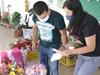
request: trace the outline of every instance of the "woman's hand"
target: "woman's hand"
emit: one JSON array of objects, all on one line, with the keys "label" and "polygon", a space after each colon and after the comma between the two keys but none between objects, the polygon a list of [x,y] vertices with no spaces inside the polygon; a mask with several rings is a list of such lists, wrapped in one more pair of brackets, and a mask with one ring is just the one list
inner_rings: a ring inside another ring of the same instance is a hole
[{"label": "woman's hand", "polygon": [[61,53],[61,55],[69,57],[71,54],[71,50],[63,50],[65,51],[60,51]]}]

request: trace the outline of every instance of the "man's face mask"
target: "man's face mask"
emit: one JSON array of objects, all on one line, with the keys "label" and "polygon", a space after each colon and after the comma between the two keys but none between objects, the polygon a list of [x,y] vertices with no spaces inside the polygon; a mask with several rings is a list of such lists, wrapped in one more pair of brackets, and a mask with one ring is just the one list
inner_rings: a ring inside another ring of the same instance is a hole
[{"label": "man's face mask", "polygon": [[46,22],[49,18],[49,16],[46,16],[46,17],[42,19],[38,17],[37,18],[42,22]]}]

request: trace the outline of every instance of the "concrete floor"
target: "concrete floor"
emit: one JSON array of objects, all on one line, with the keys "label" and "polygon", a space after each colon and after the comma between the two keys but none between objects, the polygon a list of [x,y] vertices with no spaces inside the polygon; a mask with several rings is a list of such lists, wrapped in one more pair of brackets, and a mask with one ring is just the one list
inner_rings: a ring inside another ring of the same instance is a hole
[{"label": "concrete floor", "polygon": [[[0,50],[9,50],[9,44],[12,42],[16,41],[18,38],[14,38],[13,35],[13,33],[11,29],[8,29],[4,27],[0,26]],[[73,68],[69,68],[64,66],[65,65],[59,64],[59,75],[73,75]],[[100,70],[98,70],[95,75],[100,75]]]}]

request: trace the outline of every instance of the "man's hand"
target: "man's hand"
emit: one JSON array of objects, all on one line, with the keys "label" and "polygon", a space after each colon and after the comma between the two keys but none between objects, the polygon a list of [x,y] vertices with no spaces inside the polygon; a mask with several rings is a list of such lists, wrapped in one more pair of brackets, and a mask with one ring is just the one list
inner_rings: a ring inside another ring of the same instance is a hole
[{"label": "man's hand", "polygon": [[34,42],[36,41],[32,42],[32,50],[36,50],[36,42]]},{"label": "man's hand", "polygon": [[37,41],[33,41],[32,44],[32,50],[36,50],[40,48],[39,47],[40,41],[38,39]]},{"label": "man's hand", "polygon": [[37,35],[38,29],[37,25],[33,25],[33,29],[32,42],[32,50],[37,50],[38,46],[39,46],[39,42],[37,38],[38,38]]}]

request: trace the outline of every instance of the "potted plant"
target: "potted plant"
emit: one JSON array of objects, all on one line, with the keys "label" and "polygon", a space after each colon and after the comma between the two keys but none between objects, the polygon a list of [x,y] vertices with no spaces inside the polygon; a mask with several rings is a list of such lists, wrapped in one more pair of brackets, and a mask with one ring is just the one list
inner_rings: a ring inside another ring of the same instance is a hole
[{"label": "potted plant", "polygon": [[16,12],[12,13],[12,19],[11,23],[14,30],[14,36],[19,37],[17,36],[22,36],[22,30],[20,24],[21,14],[19,12],[15,11]]},{"label": "potted plant", "polygon": [[11,20],[9,12],[4,12],[2,17],[3,25],[8,28],[11,28]]},{"label": "potted plant", "polygon": [[16,12],[12,13],[12,18],[11,20],[12,26],[15,30],[16,29],[19,27],[20,20],[21,18],[21,14],[19,12],[15,11]]}]

